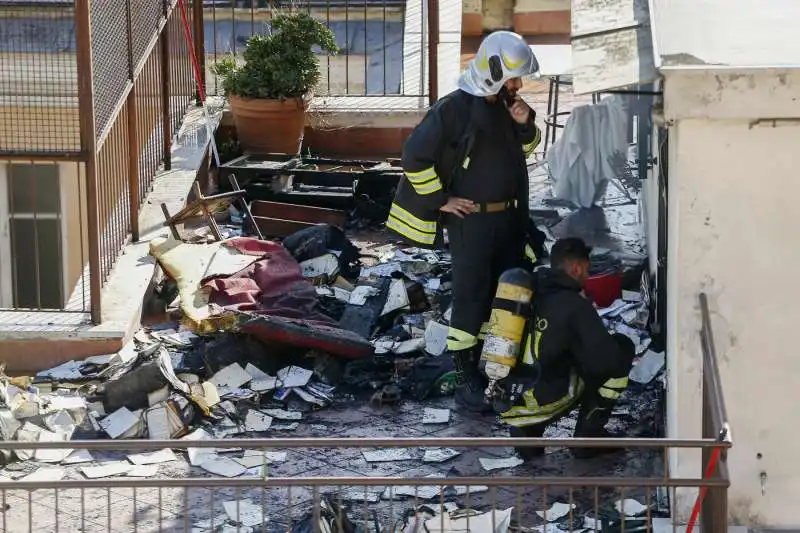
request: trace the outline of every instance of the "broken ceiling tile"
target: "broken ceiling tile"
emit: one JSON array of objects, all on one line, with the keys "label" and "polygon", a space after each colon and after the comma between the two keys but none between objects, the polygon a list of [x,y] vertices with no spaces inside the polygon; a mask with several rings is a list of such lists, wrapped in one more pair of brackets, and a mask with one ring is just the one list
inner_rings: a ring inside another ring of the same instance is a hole
[{"label": "broken ceiling tile", "polygon": [[314,371],[297,366],[292,366],[286,367],[278,371],[277,378],[282,388],[287,388],[302,387],[309,383]]},{"label": "broken ceiling tile", "polygon": [[109,462],[96,466],[85,466],[80,469],[83,474],[89,479],[93,479],[109,477],[125,474],[133,469],[134,465],[124,461],[115,461],[113,462]]},{"label": "broken ceiling tile", "polygon": [[399,355],[403,355],[419,351],[425,348],[425,338],[416,338],[397,343],[392,347],[392,352]]},{"label": "broken ceiling tile", "polygon": [[422,424],[444,424],[450,421],[450,409],[424,408],[423,417]]},{"label": "broken ceiling tile", "polygon": [[619,500],[615,503],[615,507],[618,512],[628,517],[638,516],[644,513],[648,508],[648,507],[633,499],[625,499],[623,500]]},{"label": "broken ceiling tile", "polygon": [[48,396],[44,399],[46,406],[43,412],[48,413],[54,411],[75,411],[82,410],[87,408],[86,400],[80,396],[57,394],[53,394]]},{"label": "broken ceiling tile", "polygon": [[479,462],[484,470],[489,471],[512,468],[522,465],[524,462],[521,458],[514,456],[510,457],[504,458],[479,458]]},{"label": "broken ceiling tile", "polygon": [[168,448],[152,452],[128,455],[127,457],[130,462],[136,465],[145,465],[163,463],[177,460],[177,457],[171,449]]},{"label": "broken ceiling tile", "polygon": [[262,409],[263,412],[274,418],[281,420],[301,420],[303,416],[300,411],[292,411],[280,409]]},{"label": "broken ceiling tile", "polygon": [[234,363],[221,369],[208,380],[219,389],[236,389],[242,386],[252,380],[252,376],[245,371],[238,363]]},{"label": "broken ceiling tile", "polygon": [[233,477],[237,477],[243,474],[247,469],[239,463],[228,457],[216,456],[204,461],[199,465],[199,467],[213,474],[229,478]]},{"label": "broken ceiling tile", "polygon": [[147,478],[156,476],[159,468],[158,464],[141,464],[133,466],[125,475],[128,477]]},{"label": "broken ceiling tile", "polygon": [[648,384],[661,370],[665,364],[665,355],[662,351],[660,354],[649,349],[631,369],[629,376],[631,380],[641,384]]},{"label": "broken ceiling tile", "polygon": [[271,425],[271,429],[275,431],[296,431],[300,425],[297,421],[292,423],[276,423]]},{"label": "broken ceiling tile", "polygon": [[389,462],[396,461],[411,460],[412,458],[408,449],[391,448],[393,449],[363,450],[362,455],[367,462]]},{"label": "broken ceiling tile", "polygon": [[278,381],[276,377],[267,376],[266,378],[262,379],[253,379],[250,384],[250,389],[257,392],[264,392],[273,390],[277,388]]},{"label": "broken ceiling tile", "polygon": [[461,455],[461,452],[450,448],[433,448],[429,449],[426,449],[423,456],[423,462],[433,462],[437,463],[444,462]]},{"label": "broken ceiling tile", "polygon": [[549,522],[553,522],[559,520],[567,515],[576,508],[576,504],[568,504],[560,502],[555,502],[548,510],[540,511],[536,511],[536,514],[541,518]]},{"label": "broken ceiling tile", "polygon": [[[191,466],[197,466],[206,460],[216,457],[216,454],[214,448],[210,448],[188,447],[187,452]],[[203,428],[199,428],[191,433],[181,438],[180,440],[192,441],[207,440],[211,440],[212,437]]]},{"label": "broken ceiling tile", "polygon": [[[74,451],[68,447],[63,449],[37,449],[34,455],[35,460],[47,463],[60,463]],[[58,433],[45,430],[39,431],[38,440],[40,442],[66,442],[69,440],[69,436],[62,433]]]},{"label": "broken ceiling tile", "polygon": [[361,306],[365,305],[368,299],[379,294],[380,292],[377,288],[367,285],[360,285],[355,287],[351,293],[350,298],[348,303],[352,305]]},{"label": "broken ceiling tile", "polygon": [[432,320],[428,324],[425,330],[424,339],[425,337],[425,350],[432,355],[437,356],[441,355],[446,349],[447,343],[448,327],[438,322]]},{"label": "broken ceiling tile", "polygon": [[42,467],[19,479],[21,481],[44,482],[52,482],[61,480],[66,475],[66,471],[64,468],[56,467]]},{"label": "broken ceiling tile", "polygon": [[409,306],[410,302],[408,293],[405,284],[405,280],[401,279],[393,279],[390,283],[389,290],[386,302],[381,313],[382,316]]},{"label": "broken ceiling tile", "polygon": [[223,507],[227,516],[233,522],[248,527],[265,524],[268,520],[265,508],[252,502],[252,500],[246,499],[240,499],[240,500],[224,502]]},{"label": "broken ceiling tile", "polygon": [[369,267],[362,267],[359,276],[360,278],[379,277],[391,277],[394,272],[402,272],[402,264],[399,262],[391,262],[389,263],[383,263]]},{"label": "broken ceiling tile", "polygon": [[257,367],[251,363],[247,363],[245,367],[245,372],[251,376],[253,380],[257,380],[266,379],[270,378],[270,376]]},{"label": "broken ceiling tile", "polygon": [[100,426],[113,440],[123,435],[136,425],[139,421],[139,417],[125,407],[120,408],[104,418],[99,422]]},{"label": "broken ceiling tile", "polygon": [[82,464],[80,463],[92,462],[95,460],[91,453],[85,449],[78,449],[80,450],[75,450],[60,463],[65,465]]},{"label": "broken ceiling tile", "polygon": [[262,432],[266,431],[269,429],[272,422],[272,417],[266,414],[250,408],[245,418],[245,427],[247,431]]}]

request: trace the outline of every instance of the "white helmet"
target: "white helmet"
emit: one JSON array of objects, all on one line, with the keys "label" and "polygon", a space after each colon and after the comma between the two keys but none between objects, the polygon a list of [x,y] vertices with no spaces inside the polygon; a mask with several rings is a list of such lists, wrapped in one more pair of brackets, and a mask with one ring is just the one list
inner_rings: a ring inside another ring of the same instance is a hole
[{"label": "white helmet", "polygon": [[534,75],[538,73],[539,67],[537,60],[531,49],[520,35],[509,31],[497,31],[490,34],[482,41],[476,54],[458,80],[458,87],[462,90],[475,96],[483,97],[496,95],[508,79]]}]

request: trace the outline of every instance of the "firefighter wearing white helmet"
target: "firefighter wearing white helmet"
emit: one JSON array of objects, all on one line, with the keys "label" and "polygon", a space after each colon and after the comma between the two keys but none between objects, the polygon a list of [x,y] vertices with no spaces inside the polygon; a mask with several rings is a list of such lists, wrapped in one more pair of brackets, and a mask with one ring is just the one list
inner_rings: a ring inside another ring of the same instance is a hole
[{"label": "firefighter wearing white helmet", "polygon": [[539,70],[539,65],[531,49],[525,42],[520,35],[507,31],[497,31],[486,37],[481,44],[476,55],[469,64],[458,80],[458,88],[474,96],[486,97],[497,95],[506,85],[510,80],[536,75]]},{"label": "firefighter wearing white helmet", "polygon": [[532,51],[520,36],[511,32],[501,31],[488,35],[459,81],[458,88],[435,103],[404,143],[402,163],[405,175],[400,183],[386,223],[388,228],[414,245],[435,248],[444,246],[443,232],[445,228],[452,260],[452,310],[447,344],[456,372],[456,401],[468,410],[491,411],[483,398],[487,382],[478,369],[478,361],[499,276],[508,269],[524,264],[526,253],[530,262],[543,255],[544,234],[533,225],[529,217],[528,196],[529,185],[526,161],[541,140],[541,131],[535,124],[535,113],[517,93],[522,87],[522,78],[537,73],[538,65]]}]

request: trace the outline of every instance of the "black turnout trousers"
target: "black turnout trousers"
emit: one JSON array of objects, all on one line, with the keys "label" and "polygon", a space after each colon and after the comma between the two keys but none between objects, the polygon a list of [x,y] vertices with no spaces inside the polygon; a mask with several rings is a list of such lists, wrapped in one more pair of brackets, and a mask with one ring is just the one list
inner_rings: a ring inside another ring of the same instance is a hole
[{"label": "black turnout trousers", "polygon": [[445,221],[447,229],[452,262],[452,282],[453,304],[450,327],[477,337],[482,324],[488,320],[499,277],[505,270],[520,266],[524,257],[525,235],[526,228],[518,227],[520,218],[517,209],[512,208],[504,211],[492,213],[473,213],[462,219],[449,214]]}]

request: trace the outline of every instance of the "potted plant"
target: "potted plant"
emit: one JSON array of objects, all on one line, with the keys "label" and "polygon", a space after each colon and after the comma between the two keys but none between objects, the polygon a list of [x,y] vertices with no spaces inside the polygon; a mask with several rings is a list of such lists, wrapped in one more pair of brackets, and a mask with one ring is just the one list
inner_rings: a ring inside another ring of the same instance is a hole
[{"label": "potted plant", "polygon": [[321,75],[319,61],[313,49],[316,45],[324,52],[334,54],[339,51],[334,34],[327,27],[304,12],[279,14],[272,19],[268,33],[252,35],[248,40],[243,55],[244,62],[240,63],[232,56],[218,61],[212,68],[212,72],[222,78],[222,85],[228,99],[241,146],[246,152],[299,154],[302,143],[306,110],[311,91],[318,82]]}]

